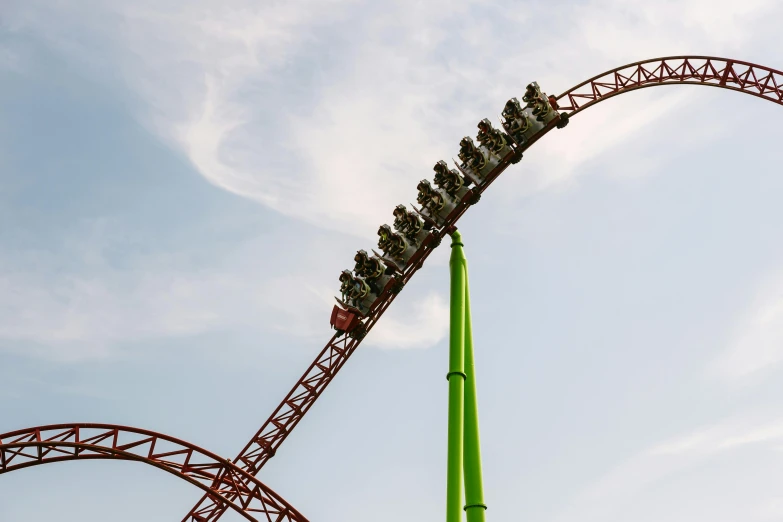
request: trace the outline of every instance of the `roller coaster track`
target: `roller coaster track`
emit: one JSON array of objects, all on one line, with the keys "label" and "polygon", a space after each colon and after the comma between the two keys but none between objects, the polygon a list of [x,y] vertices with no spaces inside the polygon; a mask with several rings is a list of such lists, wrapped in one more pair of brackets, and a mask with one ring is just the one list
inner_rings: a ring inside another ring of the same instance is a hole
[{"label": "roller coaster track", "polygon": [[281,522],[307,522],[306,518],[268,487],[229,461],[189,443],[154,432],[134,428],[104,424],[63,424],[29,428],[0,435],[0,474],[38,465],[73,460],[115,459],[143,462],[168,472],[202,489],[215,505],[225,509],[232,509],[250,521]]},{"label": "roller coaster track", "polygon": [[[783,105],[783,72],[743,61],[703,56],[677,56],[640,61],[605,72],[577,85],[556,97],[556,109],[565,112],[570,117],[604,100],[623,93],[651,86],[674,84],[692,84],[713,86],[743,92]],[[335,334],[276,409],[234,460],[233,462],[254,477],[277,450],[288,435],[296,426],[360,344],[362,337],[353,338],[344,334]],[[227,508],[217,504],[206,494],[182,521],[211,522],[217,520]],[[378,308],[365,322],[366,332],[370,331],[395,298],[396,294],[387,294]],[[431,254],[433,248],[427,248],[422,256],[404,270],[402,280],[406,284]],[[512,155],[508,155],[488,176],[487,181],[477,189],[482,192],[509,166]],[[452,218],[441,230],[441,235],[456,223],[470,205],[464,200]],[[557,125],[556,119],[515,152],[522,152]]]},{"label": "roller coaster track", "polygon": [[[115,459],[139,461],[161,468],[190,482],[205,491],[205,495],[184,518],[183,522],[215,522],[227,509],[233,509],[249,520],[255,520],[260,512],[268,522],[301,521],[307,520],[270,489],[254,477],[275,453],[285,439],[301,420],[396,297],[397,293],[421,267],[443,236],[452,230],[459,219],[498,176],[531,145],[555,127],[563,127],[571,117],[601,101],[626,92],[659,85],[688,84],[712,86],[741,92],[783,105],[783,72],[743,61],[703,56],[674,56],[637,62],[608,71],[583,82],[556,97],[550,97],[551,105],[561,114],[522,146],[516,146],[473,192],[471,198],[463,198],[444,226],[434,231],[436,241],[430,242],[401,273],[401,285],[395,292],[385,291],[357,334],[335,333],[280,404],[233,461],[228,461],[188,443],[148,431],[109,425],[93,424],[45,426],[0,435],[0,474],[33,465],[76,459]],[[98,430],[97,434],[84,438],[84,430]],[[127,436],[130,442],[118,442]],[[169,445],[163,452],[161,445]]]}]

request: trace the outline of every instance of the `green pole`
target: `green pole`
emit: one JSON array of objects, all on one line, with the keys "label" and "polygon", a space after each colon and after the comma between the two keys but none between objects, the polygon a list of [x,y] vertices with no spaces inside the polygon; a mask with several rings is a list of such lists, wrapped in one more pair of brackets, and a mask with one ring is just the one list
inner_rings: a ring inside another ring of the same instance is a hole
[{"label": "green pole", "polygon": [[464,476],[466,504],[464,508],[467,514],[467,522],[486,522],[485,511],[487,507],[484,502],[481,463],[478,412],[476,388],[470,306],[469,286],[467,270],[467,262],[465,262],[465,339],[464,366],[466,375],[464,407]]},{"label": "green pole", "polygon": [[462,495],[464,408],[464,388],[466,377],[464,370],[465,308],[465,285],[466,281],[465,260],[460,234],[455,230],[452,234],[450,264],[450,331],[449,372],[447,376],[449,388],[447,468],[447,499],[446,522],[462,522]]}]

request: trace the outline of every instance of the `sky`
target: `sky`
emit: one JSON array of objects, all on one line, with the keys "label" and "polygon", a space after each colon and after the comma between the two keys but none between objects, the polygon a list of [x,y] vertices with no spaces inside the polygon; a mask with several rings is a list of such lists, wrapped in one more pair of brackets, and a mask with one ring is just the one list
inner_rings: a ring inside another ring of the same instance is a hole
[{"label": "sky", "polygon": [[[0,432],[68,421],[114,423],[159,431],[233,458],[331,337],[328,321],[341,270],[351,267],[355,250],[375,247],[377,225],[391,221],[394,205],[410,203],[437,160],[455,157],[461,137],[475,134],[478,120],[491,119],[532,80],[554,95],[604,70],[646,58],[687,54],[723,56],[783,69],[779,35],[783,4],[774,0],[500,2],[155,0],[5,0],[0,3]],[[460,222],[469,268],[488,520],[535,520],[541,522],[758,522],[783,520],[783,246],[778,235],[783,212],[779,154],[783,108],[750,96],[704,87],[670,86],[629,93],[593,107],[538,143],[500,177]],[[258,477],[314,522],[442,520],[445,508],[449,248],[435,252]],[[130,522],[179,520],[202,495],[186,482],[142,464],[104,461],[39,466],[0,476],[0,522],[65,520]]]}]

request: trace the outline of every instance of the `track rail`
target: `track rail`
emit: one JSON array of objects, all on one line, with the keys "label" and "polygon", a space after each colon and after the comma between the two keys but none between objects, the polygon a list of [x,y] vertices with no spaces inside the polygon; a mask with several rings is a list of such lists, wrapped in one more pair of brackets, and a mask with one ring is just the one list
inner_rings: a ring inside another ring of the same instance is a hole
[{"label": "track rail", "polygon": [[640,61],[610,70],[580,83],[557,97],[560,110],[571,111],[569,115],[573,115],[601,101],[623,93],[652,86],[677,84],[693,84],[717,87],[746,93],[783,105],[783,72],[777,70],[743,61],[715,57],[699,56],[675,56]]},{"label": "track rail", "polygon": [[[42,464],[73,460],[116,459],[142,462],[173,474],[206,491],[201,500],[184,518],[183,522],[214,522],[229,508],[235,510],[247,520],[273,522],[306,522],[305,518],[276,493],[254,478],[304,416],[361,343],[363,335],[354,337],[338,333],[333,336],[276,409],[232,462],[184,441],[146,430],[106,424],[67,424],[44,426],[0,434],[0,474]],[[401,275],[403,286],[418,271],[445,234],[452,229],[470,205],[467,200],[475,201],[509,165],[511,161],[567,117],[571,117],[604,100],[626,92],[659,85],[689,84],[710,86],[743,92],[783,106],[783,72],[744,61],[704,56],[672,56],[641,61],[613,69],[585,81],[557,96],[553,105],[562,114],[522,147],[516,146],[487,177],[482,185],[473,189],[473,196],[461,201],[444,226],[434,232],[436,237]],[[396,293],[385,292],[364,324],[364,333],[369,332],[396,297]]]},{"label": "track rail", "polygon": [[0,474],[43,464],[74,460],[115,459],[141,462],[162,469],[202,489],[207,497],[223,509],[232,509],[249,521],[258,522],[308,522],[305,518],[281,497],[254,477],[225,459],[187,442],[150,431],[127,427],[104,424],[62,424],[37,427],[0,434]]},{"label": "track rail", "polygon": [[[603,73],[579,84],[557,97],[558,110],[567,112],[570,117],[601,101],[626,92],[656,85],[683,84],[708,85],[747,93],[783,105],[783,72],[743,61],[703,56],[673,56],[632,63]],[[335,334],[272,414],[234,460],[235,464],[254,476],[261,470],[340,370],[362,341],[345,335]],[[206,494],[182,521],[202,522],[218,520],[227,508],[215,502]],[[394,300],[395,295],[387,295],[365,324],[368,333]],[[487,178],[487,182],[477,189],[480,195],[509,166],[510,155]],[[419,260],[403,272],[403,282],[407,283],[433,251],[429,247]],[[463,202],[440,232],[442,238],[444,231],[454,226],[470,205]],[[514,152],[521,153],[555,126],[555,120],[523,148]]]},{"label": "track rail", "polygon": [[[556,98],[556,109],[572,116],[601,101],[623,93],[647,87],[675,84],[692,84],[718,87],[746,93],[783,105],[783,72],[743,61],[703,56],[673,56],[636,62],[605,72],[575,86]],[[362,340],[343,335],[335,334],[280,404],[234,460],[235,464],[250,475],[255,476],[296,426],[356,349]],[[229,508],[206,494],[193,509],[183,518],[183,522],[214,522]],[[365,322],[368,333],[396,297],[390,294],[381,297],[382,302]],[[509,165],[513,154],[509,154],[487,177],[487,181],[476,189],[480,195]],[[440,231],[440,238],[454,226],[470,205],[463,200]],[[428,248],[415,263],[404,270],[402,280],[406,284],[429,256],[433,248]],[[557,119],[552,122],[523,147],[515,147],[515,153],[520,154],[557,125]]]}]

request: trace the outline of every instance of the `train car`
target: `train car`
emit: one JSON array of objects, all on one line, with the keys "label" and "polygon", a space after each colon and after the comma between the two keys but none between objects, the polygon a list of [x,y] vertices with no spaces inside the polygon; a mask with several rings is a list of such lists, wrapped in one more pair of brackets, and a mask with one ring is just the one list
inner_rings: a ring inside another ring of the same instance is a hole
[{"label": "train car", "polygon": [[552,120],[558,117],[558,113],[552,105],[552,100],[543,93],[535,81],[527,86],[523,99],[526,105],[522,106],[517,98],[510,99],[506,104],[502,113],[504,131],[519,145],[524,146],[536,134],[546,127]]},{"label": "train car", "polygon": [[361,328],[362,324],[360,315],[349,310],[345,310],[336,304],[333,308],[330,319],[330,325],[339,332],[353,333]]},{"label": "train car", "polygon": [[485,118],[479,122],[478,127],[479,131],[477,135],[478,147],[470,137],[464,137],[460,142],[460,151],[458,156],[462,163],[457,163],[459,170],[469,179],[478,185],[482,184],[490,173],[514,150],[506,134],[494,128],[489,120]]},{"label": "train car", "polygon": [[381,258],[375,255],[371,256],[364,250],[358,250],[354,258],[355,263],[354,272],[356,276],[361,277],[367,282],[371,290],[376,296],[380,296],[386,289],[393,277],[394,270],[386,265]]},{"label": "train car", "polygon": [[516,98],[509,100],[503,112],[505,134],[494,128],[488,119],[481,120],[478,125],[477,144],[467,135],[460,142],[458,170],[449,169],[445,161],[438,161],[434,167],[436,188],[426,178],[418,184],[417,202],[422,208],[413,207],[415,212],[411,212],[403,205],[398,205],[394,211],[393,229],[386,223],[378,229],[380,254],[374,251],[372,257],[362,250],[356,253],[354,272],[345,269],[340,276],[342,298],[336,298],[339,304],[333,311],[331,321],[333,327],[341,331],[349,331],[373,310],[387,292],[396,293],[402,288],[401,276],[407,266],[415,263],[425,252],[440,243],[440,235],[437,229],[444,227],[463,202],[475,203],[480,195],[477,191],[487,180],[495,169],[510,157],[513,163],[521,157],[514,145],[522,145],[559,115],[553,107],[554,102],[542,92],[534,81],[527,88],[523,99],[526,103],[524,109]]},{"label": "train car", "polygon": [[507,135],[493,127],[489,119],[485,118],[478,123],[478,127],[479,131],[477,135],[477,140],[482,148],[489,152],[489,154],[499,161],[506,157],[513,150],[509,139],[507,141]]},{"label": "train car", "polygon": [[379,255],[384,263],[398,271],[402,272],[407,262],[416,251],[416,247],[401,234],[394,232],[387,223],[378,228],[378,246],[381,250],[382,254]]},{"label": "train car", "polygon": [[344,308],[355,310],[363,316],[368,313],[372,305],[378,296],[372,289],[369,283],[362,277],[356,276],[349,270],[343,270],[339,277],[341,298],[335,298]]},{"label": "train car", "polygon": [[[395,269],[386,265],[381,257],[375,255],[369,255],[365,250],[358,250],[354,258],[355,263],[353,274],[345,269],[340,275],[339,279],[341,283],[341,298],[335,298],[342,310],[348,311],[360,318],[365,317],[372,312],[381,298],[388,293],[396,293],[400,288],[400,281],[395,275]],[[333,324],[337,330],[346,330],[337,325]],[[333,312],[332,321],[339,319]],[[347,317],[343,315],[343,321]]]},{"label": "train car", "polygon": [[435,175],[433,180],[439,189],[458,202],[462,200],[471,190],[469,187],[472,183],[471,179],[463,175],[455,169],[449,169],[445,161],[439,160],[434,167]]},{"label": "train car", "polygon": [[429,181],[424,178],[417,186],[418,193],[417,198],[417,202],[422,207],[418,211],[424,216],[430,220],[438,227],[442,227],[451,213],[456,207],[460,200],[450,195],[444,190],[432,187]]},{"label": "train car", "polygon": [[422,246],[433,227],[433,222],[424,220],[415,212],[410,211],[403,205],[398,205],[393,212],[394,217],[393,228],[399,233],[403,234],[405,238],[411,242],[418,248]]}]

